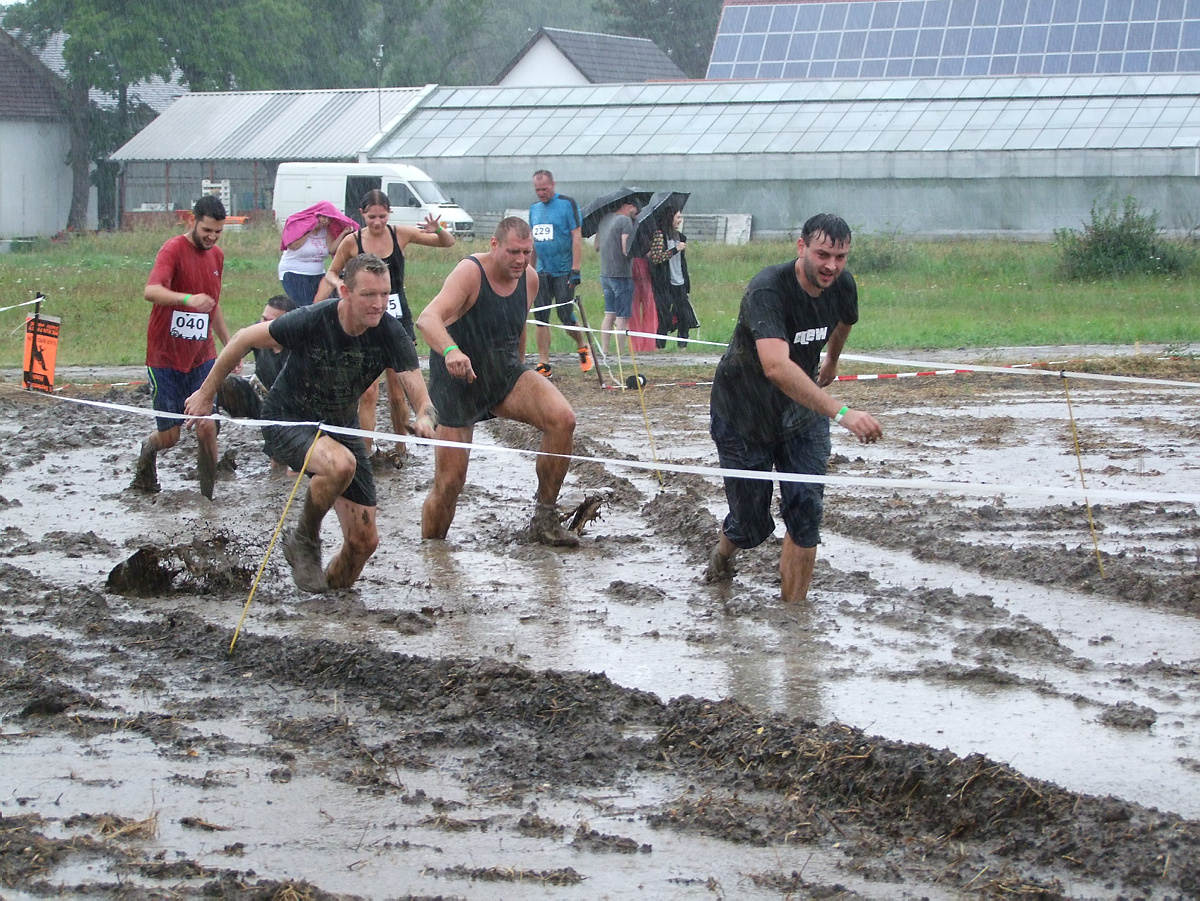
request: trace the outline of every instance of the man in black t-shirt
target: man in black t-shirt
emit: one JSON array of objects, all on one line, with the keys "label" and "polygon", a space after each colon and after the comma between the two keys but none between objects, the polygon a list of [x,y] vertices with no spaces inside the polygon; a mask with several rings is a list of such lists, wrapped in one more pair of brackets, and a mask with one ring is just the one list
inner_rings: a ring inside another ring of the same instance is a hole
[{"label": "man in black t-shirt", "polygon": [[[846,222],[833,214],[819,214],[806,221],[797,244],[798,260],[765,268],[752,279],[742,301],[734,333],[717,369],[711,395],[711,430],[722,468],[824,476],[830,451],[829,419],[844,426],[864,443],[873,443],[883,434],[880,425],[869,413],[848,409],[824,390],[836,377],[837,363],[853,324],[858,320],[857,286],[852,275],[844,270],[852,236]],[[805,601],[811,581],[823,509],[823,483],[780,481],[781,511],[787,529],[780,558],[781,591],[784,601]],[[756,547],[774,532],[771,514],[772,481],[726,477],[725,488],[730,510],[704,576],[707,582],[724,581],[732,576],[732,560],[738,549]],[[821,363],[821,349],[828,346],[825,361]]]},{"label": "man in black t-shirt", "polygon": [[[264,402],[263,417],[278,421],[314,422],[357,429],[359,397],[387,367],[396,371],[407,394],[418,410],[415,433],[432,439],[438,414],[430,401],[412,341],[398,319],[385,315],[390,287],[387,265],[373,254],[362,254],[346,264],[339,298],[304,307],[272,321],[255,324],[239,331],[224,349],[201,387],[186,401],[185,412],[198,417],[208,412],[218,386],[250,348],[282,349],[291,352]],[[298,471],[305,468],[311,478],[298,524],[285,538],[283,548],[298,587],[314,592],[351,586],[378,545],[374,480],[362,437],[319,431],[315,425],[263,426],[265,451]],[[337,513],[344,539],[342,548],[325,570],[321,566],[320,524],[331,508]]]}]

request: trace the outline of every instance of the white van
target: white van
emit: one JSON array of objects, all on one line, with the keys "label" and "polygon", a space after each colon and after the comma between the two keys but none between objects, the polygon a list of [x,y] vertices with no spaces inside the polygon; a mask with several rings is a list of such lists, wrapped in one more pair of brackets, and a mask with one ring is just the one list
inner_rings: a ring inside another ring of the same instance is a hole
[{"label": "white van", "polygon": [[276,221],[282,223],[289,216],[319,201],[329,201],[361,224],[359,206],[362,198],[368,191],[378,189],[387,194],[391,205],[390,224],[421,225],[430,214],[440,218],[447,229],[460,238],[473,238],[474,222],[471,216],[444,194],[437,184],[423,170],[411,165],[378,163],[326,163],[288,162],[279,164],[274,185],[273,206]]}]

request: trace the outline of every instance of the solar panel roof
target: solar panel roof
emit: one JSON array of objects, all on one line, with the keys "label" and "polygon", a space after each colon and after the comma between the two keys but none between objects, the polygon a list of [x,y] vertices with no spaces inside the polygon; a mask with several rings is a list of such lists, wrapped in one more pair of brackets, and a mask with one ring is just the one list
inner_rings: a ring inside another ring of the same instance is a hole
[{"label": "solar panel roof", "polygon": [[835,2],[729,5],[724,8],[706,76],[711,79],[900,78],[937,76],[1070,75],[1200,72],[1200,0],[854,0]]}]

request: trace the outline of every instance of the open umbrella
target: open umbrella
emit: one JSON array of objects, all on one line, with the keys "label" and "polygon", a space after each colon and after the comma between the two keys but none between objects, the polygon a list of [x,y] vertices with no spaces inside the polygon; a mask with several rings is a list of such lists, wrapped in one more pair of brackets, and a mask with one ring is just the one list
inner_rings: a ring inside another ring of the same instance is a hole
[{"label": "open umbrella", "polygon": [[690,195],[688,192],[670,191],[660,191],[655,193],[643,206],[635,221],[635,226],[630,243],[630,257],[643,256],[649,251],[655,231],[661,228],[665,231],[664,215],[673,216],[675,211],[683,209]]},{"label": "open umbrella", "polygon": [[636,187],[627,187],[623,186],[593,200],[582,209],[582,236],[586,238],[591,237],[596,234],[601,221],[608,213],[613,211],[626,202],[632,199],[639,207],[646,203],[652,196],[652,192]]}]

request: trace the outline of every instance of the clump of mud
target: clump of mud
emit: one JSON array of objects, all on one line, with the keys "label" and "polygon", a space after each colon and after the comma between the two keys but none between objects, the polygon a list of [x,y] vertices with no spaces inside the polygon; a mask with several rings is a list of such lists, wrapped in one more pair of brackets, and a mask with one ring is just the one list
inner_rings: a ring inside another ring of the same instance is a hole
[{"label": "clump of mud", "polygon": [[172,593],[212,594],[224,592],[248,590],[256,573],[247,562],[254,559],[254,551],[245,540],[223,531],[210,536],[198,536],[189,543],[169,546],[144,545],[110,571],[106,583],[107,590],[124,596],[149,597]]}]

